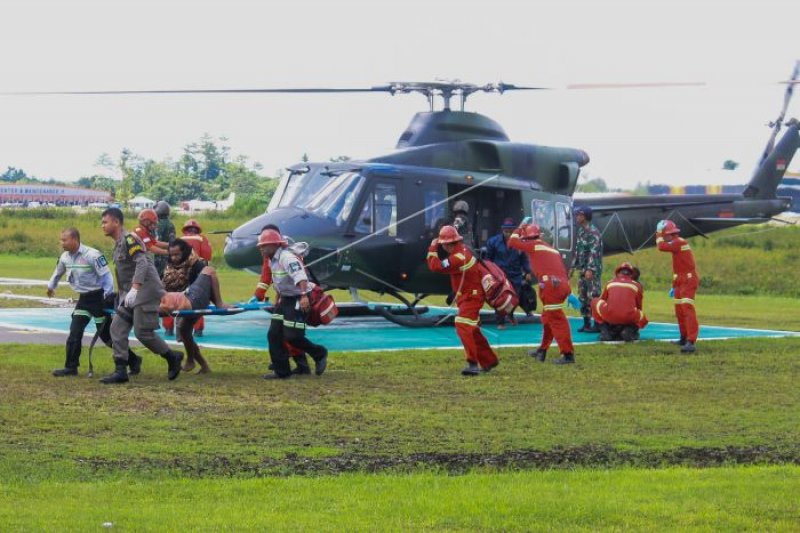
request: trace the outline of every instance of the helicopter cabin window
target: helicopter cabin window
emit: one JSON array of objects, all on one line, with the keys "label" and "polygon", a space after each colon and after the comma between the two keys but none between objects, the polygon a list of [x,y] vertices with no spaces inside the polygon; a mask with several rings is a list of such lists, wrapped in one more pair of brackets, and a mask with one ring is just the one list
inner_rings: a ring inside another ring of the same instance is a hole
[{"label": "helicopter cabin window", "polygon": [[367,198],[354,230],[359,233],[367,233],[378,232],[378,234],[393,237],[397,237],[397,194],[395,185],[386,183],[376,183],[372,193]]},{"label": "helicopter cabin window", "polygon": [[540,200],[533,200],[532,207],[533,219],[536,224],[540,226],[542,240],[554,245],[555,223],[555,204],[551,202]]},{"label": "helicopter cabin window", "polygon": [[357,173],[347,172],[330,179],[324,187],[315,194],[305,207],[317,215],[330,219],[338,226],[342,226],[349,219],[356,201],[365,182],[364,178]]},{"label": "helicopter cabin window", "polygon": [[557,233],[557,248],[560,250],[571,250],[572,246],[572,240],[571,235],[572,231],[571,214],[571,210],[569,205],[565,203],[556,203],[556,215],[558,232]]},{"label": "helicopter cabin window", "polygon": [[445,216],[445,191],[438,189],[431,189],[423,191],[425,209],[424,213],[425,227],[438,233],[441,225],[443,225]]}]

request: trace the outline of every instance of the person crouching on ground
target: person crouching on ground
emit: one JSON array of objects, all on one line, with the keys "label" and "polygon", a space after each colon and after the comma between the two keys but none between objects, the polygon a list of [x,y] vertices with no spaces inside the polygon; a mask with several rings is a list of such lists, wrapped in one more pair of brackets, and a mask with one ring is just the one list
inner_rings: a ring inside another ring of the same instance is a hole
[{"label": "person crouching on ground", "polygon": [[[207,266],[207,263],[196,255],[189,243],[179,238],[169,243],[169,260],[162,279],[167,292],[184,292],[196,281]],[[187,360],[181,369],[185,372],[190,372],[195,368],[196,364],[200,365],[200,373],[210,373],[210,367],[202,356],[193,336],[193,327],[200,317],[198,314],[194,316],[180,316],[175,319],[179,342],[183,342],[186,349]]]},{"label": "person crouching on ground", "polygon": [[[480,310],[483,306],[485,296],[481,282],[482,275],[477,261],[470,251],[463,245],[463,238],[454,226],[443,226],[440,231],[438,237],[431,242],[427,256],[427,264],[431,271],[450,275],[452,290],[455,294],[458,313],[455,319],[456,331],[464,347],[467,366],[462,371],[462,375],[473,376],[492,369],[499,364],[498,358],[480,329]],[[440,259],[438,251],[440,244],[446,254],[446,258]]]},{"label": "person crouching on ground", "polygon": [[639,330],[645,327],[648,321],[643,311],[643,286],[638,282],[639,270],[628,262],[623,262],[615,271],[615,277],[607,284],[601,296],[592,300],[591,308],[595,322],[600,326],[600,341],[622,340],[628,342],[639,339]]},{"label": "person crouching on ground", "polygon": [[[222,299],[218,277],[214,268],[205,265],[185,291],[174,291],[168,292],[161,297],[159,308],[160,313],[169,314],[178,311],[207,309],[212,301],[217,308],[226,308],[231,306],[226,305]],[[210,369],[206,361],[201,354],[192,334],[192,327],[196,317],[196,316],[179,317],[177,324],[178,329],[182,332],[184,345],[186,349],[188,358],[187,366],[182,367],[185,372],[193,369],[196,361],[201,367],[199,373],[209,373]],[[199,260],[194,264],[200,264]],[[165,270],[165,274],[169,271]]]},{"label": "person crouching on ground", "polygon": [[289,357],[284,341],[310,355],[315,362],[315,374],[322,375],[326,369],[328,350],[323,346],[312,343],[305,335],[305,315],[310,309],[309,293],[312,288],[301,260],[287,248],[288,242],[275,229],[265,229],[260,235],[257,244],[263,258],[270,258],[273,285],[278,297],[272,316],[268,336],[269,349],[273,372],[263,375],[264,379],[287,378],[292,376],[289,364]]},{"label": "person crouching on ground", "polygon": [[541,233],[540,227],[535,224],[523,224],[509,237],[509,247],[524,251],[528,254],[530,264],[535,275],[539,281],[540,297],[543,304],[541,318],[543,329],[543,337],[539,348],[528,353],[541,362],[545,361],[547,351],[554,338],[558,344],[562,357],[552,362],[556,364],[571,364],[575,362],[570,326],[564,312],[565,302],[571,292],[567,272],[560,254],[557,250],[540,239]]}]

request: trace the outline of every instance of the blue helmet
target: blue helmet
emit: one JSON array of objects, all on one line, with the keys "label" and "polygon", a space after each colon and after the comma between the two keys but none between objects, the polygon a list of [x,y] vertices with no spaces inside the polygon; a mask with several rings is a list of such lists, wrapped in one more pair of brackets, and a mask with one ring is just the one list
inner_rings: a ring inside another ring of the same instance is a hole
[{"label": "blue helmet", "polygon": [[578,206],[574,208],[574,213],[576,217],[579,214],[581,214],[585,217],[587,221],[592,221],[592,211],[591,207],[587,206]]}]

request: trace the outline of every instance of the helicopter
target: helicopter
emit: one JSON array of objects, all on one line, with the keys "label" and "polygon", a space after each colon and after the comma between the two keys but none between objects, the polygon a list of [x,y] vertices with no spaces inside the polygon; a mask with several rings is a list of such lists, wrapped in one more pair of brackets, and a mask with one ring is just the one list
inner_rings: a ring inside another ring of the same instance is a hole
[{"label": "helicopter", "polygon": [[[305,262],[314,279],[326,288],[349,289],[355,301],[347,307],[347,315],[377,314],[404,326],[438,325],[440,318],[423,317],[428,308],[419,304],[429,295],[445,295],[451,291],[446,277],[429,272],[425,260],[428,245],[442,226],[453,219],[452,206],[458,199],[468,202],[474,242],[484,243],[508,216],[518,220],[528,217],[542,228],[542,238],[554,246],[569,266],[575,254],[576,223],[573,216],[574,194],[581,170],[589,161],[589,155],[581,149],[512,142],[498,122],[464,108],[471,94],[542,90],[547,88],[498,83],[478,85],[457,81],[397,82],[366,88],[237,89],[40,92],[32,94],[96,94],[285,93],[293,94],[386,92],[392,95],[418,93],[427,99],[429,110],[417,113],[400,136],[394,152],[363,160],[296,164],[281,179],[265,212],[227,234],[223,257],[230,266],[260,274],[263,259],[255,244],[263,226],[273,224],[286,236],[309,244]],[[579,201],[594,211],[593,221],[603,234],[604,254],[630,253],[655,244],[653,230],[658,220],[671,219],[681,226],[683,236],[703,235],[742,224],[763,223],[789,208],[792,199],[775,195],[778,186],[800,143],[800,122],[784,118],[800,72],[799,60],[787,85],[783,105],[754,174],[742,194],[665,195],[595,198]],[[400,306],[369,305],[358,297],[358,289],[392,296],[401,302]],[[453,109],[453,100],[459,101],[459,109]],[[783,125],[787,130],[776,140]]]},{"label": "helicopter", "polygon": [[[265,212],[232,231],[225,241],[224,258],[230,266],[260,273],[262,258],[255,244],[262,227],[272,223],[291,238],[311,244],[305,261],[316,278],[327,288],[349,289],[357,301],[359,288],[390,295],[404,304],[400,310],[383,306],[371,307],[355,304],[363,313],[377,313],[396,323],[411,326],[425,324],[419,304],[427,295],[451,292],[447,278],[429,272],[424,260],[428,246],[442,225],[452,220],[451,205],[458,199],[469,204],[474,243],[486,242],[506,216],[519,220],[528,217],[542,228],[543,237],[559,251],[565,264],[571,264],[575,250],[576,223],[573,217],[573,196],[582,167],[589,163],[589,155],[579,149],[512,142],[498,123],[486,116],[464,110],[466,99],[475,92],[504,93],[511,90],[539,90],[502,83],[482,85],[439,81],[435,82],[394,82],[389,85],[351,91],[384,91],[393,94],[419,93],[427,98],[430,110],[417,113],[399,138],[395,152],[359,161],[296,164],[286,170]],[[784,105],[757,168],[743,194],[665,195],[595,198],[580,201],[594,211],[593,221],[603,234],[604,254],[630,253],[655,244],[653,230],[659,220],[670,219],[681,225],[683,236],[702,235],[741,224],[762,223],[789,208],[791,199],[776,196],[777,187],[800,142],[800,122],[784,119],[800,67],[799,61],[787,86]],[[307,92],[342,92],[348,89],[311,89]],[[460,100],[460,110],[452,110],[452,99]],[[787,130],[776,144],[777,134],[785,124]],[[435,98],[441,98],[442,109],[435,109]]]}]

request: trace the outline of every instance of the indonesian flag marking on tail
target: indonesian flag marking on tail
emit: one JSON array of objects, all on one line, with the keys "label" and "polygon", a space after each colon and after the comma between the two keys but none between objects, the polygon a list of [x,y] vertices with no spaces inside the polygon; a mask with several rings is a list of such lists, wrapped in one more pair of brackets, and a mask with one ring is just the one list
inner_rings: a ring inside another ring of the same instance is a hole
[{"label": "indonesian flag marking on tail", "polygon": [[783,159],[778,159],[776,162],[776,170],[779,171],[785,171],[787,167],[786,165],[786,161]]}]

